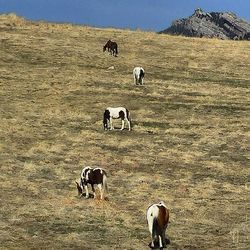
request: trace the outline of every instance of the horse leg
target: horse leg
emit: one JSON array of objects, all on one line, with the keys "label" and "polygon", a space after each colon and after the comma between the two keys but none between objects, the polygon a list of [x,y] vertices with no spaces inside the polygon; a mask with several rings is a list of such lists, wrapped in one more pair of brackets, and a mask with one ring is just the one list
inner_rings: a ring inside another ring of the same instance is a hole
[{"label": "horse leg", "polygon": [[163,247],[167,247],[165,246],[169,243],[166,242],[168,242],[166,238],[166,228],[164,231],[163,229],[162,236]]},{"label": "horse leg", "polygon": [[161,235],[157,236],[159,237],[159,248],[162,249],[163,249],[163,246],[162,239]]},{"label": "horse leg", "polygon": [[127,119],[126,119],[128,126],[129,131],[131,131],[131,125],[129,120]]},{"label": "horse leg", "polygon": [[92,183],[91,185],[94,196],[95,199],[96,197],[96,193],[95,192],[94,185]]},{"label": "horse leg", "polygon": [[85,199],[89,198],[89,193],[87,185],[84,186],[84,187],[86,194],[85,198],[87,198]]},{"label": "horse leg", "polygon": [[96,185],[98,186],[100,192],[101,198],[102,201],[104,197],[104,191],[102,187],[102,184],[100,184]]},{"label": "horse leg", "polygon": [[137,85],[137,78],[138,77],[134,76],[134,84]]},{"label": "horse leg", "polygon": [[124,126],[125,122],[123,118],[122,120],[122,125],[121,130],[125,129],[124,128]]},{"label": "horse leg", "polygon": [[139,75],[139,79],[138,82],[139,80],[139,85],[142,85],[142,79]]},{"label": "horse leg", "polygon": [[154,245],[154,237],[152,235],[152,241],[150,245],[150,246],[153,250],[155,246]]},{"label": "horse leg", "polygon": [[110,130],[111,130],[115,129],[113,127],[113,122],[111,116],[110,119]]}]

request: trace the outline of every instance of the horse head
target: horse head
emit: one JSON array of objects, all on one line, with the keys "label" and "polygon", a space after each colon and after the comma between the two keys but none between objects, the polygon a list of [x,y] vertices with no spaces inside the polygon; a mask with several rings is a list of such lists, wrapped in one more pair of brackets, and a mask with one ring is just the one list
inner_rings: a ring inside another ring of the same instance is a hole
[{"label": "horse head", "polygon": [[77,191],[78,189],[78,195],[81,195],[83,191],[79,183],[76,181]]},{"label": "horse head", "polygon": [[108,122],[110,118],[110,114],[109,110],[106,109],[104,112],[103,117],[103,124],[104,130],[108,130]]},{"label": "horse head", "polygon": [[103,119],[103,124],[104,130],[108,130],[108,119],[103,118],[105,119]]}]

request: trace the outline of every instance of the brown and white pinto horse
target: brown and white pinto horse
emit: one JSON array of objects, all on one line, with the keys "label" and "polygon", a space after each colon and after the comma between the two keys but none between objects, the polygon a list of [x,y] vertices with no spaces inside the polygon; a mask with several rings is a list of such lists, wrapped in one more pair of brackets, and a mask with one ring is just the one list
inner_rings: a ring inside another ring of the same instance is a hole
[{"label": "brown and white pinto horse", "polygon": [[154,249],[156,247],[156,243],[159,247],[161,249],[166,246],[166,240],[165,235],[166,229],[168,225],[169,219],[169,211],[163,202],[161,200],[161,202],[151,205],[147,210],[147,217],[148,227],[151,234],[152,240],[150,247]]},{"label": "brown and white pinto horse", "polygon": [[122,122],[122,125],[121,130],[123,130],[125,126],[125,121],[126,121],[128,125],[128,129],[129,131],[131,130],[131,126],[130,115],[128,109],[127,109],[123,107],[111,108],[113,107],[109,107],[104,111],[103,118],[103,122],[104,130],[108,130],[108,122],[110,125],[110,130],[112,130],[114,129],[112,120],[114,119],[118,119],[120,118]]},{"label": "brown and white pinto horse", "polygon": [[76,183],[79,195],[83,196],[83,189],[85,189],[86,194],[85,198],[89,198],[88,184],[90,184],[91,185],[94,196],[94,198],[96,198],[96,194],[95,192],[94,185],[97,185],[100,191],[101,197],[101,199],[104,199],[104,193],[108,192],[107,191],[107,176],[106,171],[101,168],[97,167],[93,169],[94,168],[87,166],[89,167],[86,167],[82,170],[80,180],[80,185],[77,181]]},{"label": "brown and white pinto horse", "polygon": [[142,85],[144,84],[143,82],[145,74],[145,72],[143,68],[141,67],[136,67],[133,69],[134,83],[135,85],[139,85],[138,84]]},{"label": "brown and white pinto horse", "polygon": [[106,41],[108,42],[103,46],[103,52],[107,51],[105,50],[108,49],[108,53],[109,51],[111,55],[116,56],[117,56],[118,52],[118,47],[117,43],[110,40]]}]

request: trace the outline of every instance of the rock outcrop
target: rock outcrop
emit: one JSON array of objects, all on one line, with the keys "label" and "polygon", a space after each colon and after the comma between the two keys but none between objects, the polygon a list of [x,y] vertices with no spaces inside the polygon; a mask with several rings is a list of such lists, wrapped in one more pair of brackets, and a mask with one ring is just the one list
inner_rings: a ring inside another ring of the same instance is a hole
[{"label": "rock outcrop", "polygon": [[223,12],[225,13],[217,12],[206,13],[203,10],[199,8],[200,9],[196,9],[193,15],[187,18],[177,20],[173,22],[171,27],[159,32],[159,33],[163,33],[196,37],[202,37],[226,39],[243,40],[250,40],[250,22],[247,21],[238,17],[232,12]]}]

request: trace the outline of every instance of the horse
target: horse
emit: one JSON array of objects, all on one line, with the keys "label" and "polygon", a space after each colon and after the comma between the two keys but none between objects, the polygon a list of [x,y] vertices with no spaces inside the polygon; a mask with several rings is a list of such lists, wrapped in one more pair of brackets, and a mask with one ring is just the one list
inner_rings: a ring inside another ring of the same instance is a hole
[{"label": "horse", "polygon": [[151,234],[152,240],[152,242],[148,245],[153,249],[155,248],[155,244],[158,244],[160,249],[164,249],[162,248],[166,246],[166,239],[165,235],[166,229],[168,225],[169,219],[169,211],[163,202],[162,201],[156,204],[152,204],[147,210],[147,217],[148,227]]},{"label": "horse", "polygon": [[116,56],[117,56],[118,52],[118,47],[117,43],[110,40],[106,41],[108,42],[103,46],[103,52],[107,51],[105,50],[108,49],[108,53],[109,51],[111,55]]},{"label": "horse", "polygon": [[97,185],[100,191],[101,196],[101,200],[105,199],[104,198],[104,193],[106,193],[108,188],[107,187],[107,175],[106,171],[101,168],[97,167],[93,169],[93,168],[88,166],[88,167],[83,168],[80,178],[80,185],[77,181],[76,183],[78,191],[79,196],[83,196],[83,189],[85,189],[86,194],[85,199],[89,198],[88,184],[90,184],[91,185],[94,196],[95,199],[96,197],[96,195],[94,185]]},{"label": "horse", "polygon": [[139,84],[143,85],[144,75],[145,77],[145,72],[143,68],[141,67],[136,67],[133,69],[134,83],[135,85]]},{"label": "horse", "polygon": [[109,107],[105,109],[103,116],[103,122],[104,130],[108,130],[108,122],[110,125],[110,130],[112,130],[114,129],[112,120],[114,119],[118,119],[120,118],[122,122],[121,130],[123,130],[125,125],[125,121],[126,121],[128,125],[128,129],[130,132],[131,128],[130,113],[127,108],[121,107],[117,107],[115,108]]}]

